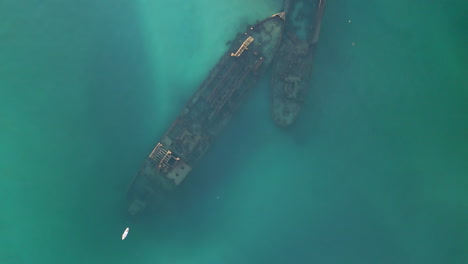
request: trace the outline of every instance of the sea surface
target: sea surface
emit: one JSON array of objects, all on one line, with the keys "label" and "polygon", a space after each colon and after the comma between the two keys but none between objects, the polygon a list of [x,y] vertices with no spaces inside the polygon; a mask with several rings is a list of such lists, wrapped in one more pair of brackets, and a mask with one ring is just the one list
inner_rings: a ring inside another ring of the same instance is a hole
[{"label": "sea surface", "polygon": [[[263,79],[203,160],[178,191],[177,198],[161,214],[138,220],[128,220],[124,214],[126,187],[160,137],[227,48],[226,43],[250,24],[281,11],[282,0],[174,0],[168,1],[150,0],[67,0],[0,0],[0,264],[39,263],[225,264],[281,263],[362,264],[431,263],[468,264],[468,102],[467,1],[329,0],[327,4],[309,92],[304,110],[295,126],[285,130],[275,127],[270,116],[268,76]],[[128,237],[122,242],[121,235],[126,226],[131,228]]]}]

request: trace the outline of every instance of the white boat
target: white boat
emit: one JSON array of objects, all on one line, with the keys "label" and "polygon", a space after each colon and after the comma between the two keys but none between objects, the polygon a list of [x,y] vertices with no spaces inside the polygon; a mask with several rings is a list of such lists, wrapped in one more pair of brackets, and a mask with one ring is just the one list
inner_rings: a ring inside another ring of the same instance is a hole
[{"label": "white boat", "polygon": [[122,240],[124,240],[128,234],[129,230],[129,227],[127,227],[122,235]]}]

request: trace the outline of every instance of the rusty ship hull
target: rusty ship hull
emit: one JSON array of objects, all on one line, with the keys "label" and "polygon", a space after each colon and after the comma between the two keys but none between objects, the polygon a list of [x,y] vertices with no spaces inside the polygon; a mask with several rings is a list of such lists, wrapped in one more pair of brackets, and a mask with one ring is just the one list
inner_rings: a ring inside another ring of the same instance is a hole
[{"label": "rusty ship hull", "polygon": [[286,127],[292,125],[298,117],[303,105],[310,83],[314,54],[319,38],[321,22],[325,5],[325,0],[285,0],[285,7],[286,19],[285,28],[281,45],[273,66],[271,84],[271,107],[272,117],[275,124],[282,127]]},{"label": "rusty ship hull", "polygon": [[229,49],[210,72],[207,77],[185,106],[182,111],[154,148],[137,174],[130,183],[127,193],[129,203],[128,210],[129,215],[135,215],[143,210],[158,204],[181,184],[196,164],[207,151],[215,138],[226,125],[245,97],[271,62],[279,47],[284,23],[284,13],[278,13],[254,25],[248,27],[246,31],[238,34],[236,38],[232,41]]}]

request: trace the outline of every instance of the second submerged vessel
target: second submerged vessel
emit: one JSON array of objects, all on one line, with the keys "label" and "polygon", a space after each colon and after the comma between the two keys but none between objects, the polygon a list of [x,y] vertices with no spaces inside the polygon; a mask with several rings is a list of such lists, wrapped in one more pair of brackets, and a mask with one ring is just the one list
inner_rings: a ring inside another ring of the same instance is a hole
[{"label": "second submerged vessel", "polygon": [[313,61],[314,52],[319,38],[321,21],[325,5],[325,0],[286,0],[285,5],[286,21],[284,33],[281,45],[273,66],[271,86],[271,105],[272,117],[275,124],[282,127],[290,126],[297,119],[303,104],[307,90],[310,85],[310,79]]}]

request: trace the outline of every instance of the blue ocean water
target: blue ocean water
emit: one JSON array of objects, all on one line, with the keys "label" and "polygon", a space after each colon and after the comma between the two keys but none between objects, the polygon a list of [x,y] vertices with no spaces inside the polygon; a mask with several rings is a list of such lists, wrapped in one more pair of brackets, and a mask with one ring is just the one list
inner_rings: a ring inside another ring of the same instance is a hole
[{"label": "blue ocean water", "polygon": [[[177,192],[177,198],[162,214],[135,221],[125,218],[125,188],[159,138],[226,49],[226,43],[247,25],[282,10],[280,0],[196,1],[53,1],[16,1],[0,0],[0,209],[0,263],[170,263],[175,264],[210,263],[468,263],[468,141],[468,101],[466,69],[466,1],[327,1],[311,88],[304,111],[297,124],[286,130],[275,127],[270,119],[268,76],[256,88],[205,158]],[[126,240],[122,242],[120,236],[127,225],[131,230]]]}]

